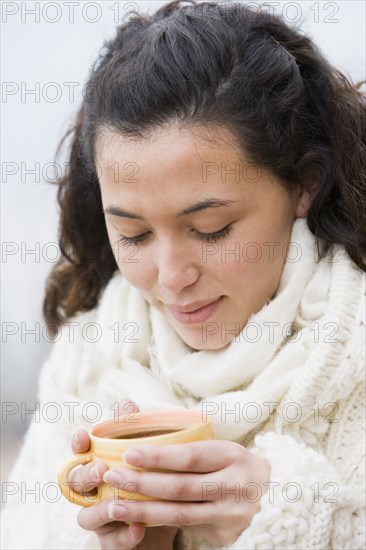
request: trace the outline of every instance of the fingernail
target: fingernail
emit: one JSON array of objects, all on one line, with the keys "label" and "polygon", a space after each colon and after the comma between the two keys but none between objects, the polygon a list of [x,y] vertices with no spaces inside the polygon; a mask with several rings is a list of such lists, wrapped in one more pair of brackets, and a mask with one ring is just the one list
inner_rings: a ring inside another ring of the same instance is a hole
[{"label": "fingernail", "polygon": [[115,520],[119,520],[124,518],[127,514],[127,508],[121,505],[111,504],[108,508],[108,515],[110,519]]},{"label": "fingernail", "polygon": [[131,523],[130,526],[129,530],[132,536],[137,536],[139,534],[139,530],[138,525],[134,524],[136,523]]},{"label": "fingernail", "polygon": [[93,482],[99,482],[100,480],[99,464],[95,464],[91,469],[90,471],[90,475],[92,479]]},{"label": "fingernail", "polygon": [[110,484],[119,483],[120,483],[121,479],[121,478],[120,474],[113,470],[109,470],[103,474],[103,481]]},{"label": "fingernail", "polygon": [[142,460],[142,456],[141,455],[137,450],[133,449],[129,449],[129,450],[124,452],[121,459],[132,465],[137,465],[141,464]]},{"label": "fingernail", "polygon": [[73,436],[73,441],[74,445],[78,447],[80,443],[79,439],[78,434],[76,431]]}]

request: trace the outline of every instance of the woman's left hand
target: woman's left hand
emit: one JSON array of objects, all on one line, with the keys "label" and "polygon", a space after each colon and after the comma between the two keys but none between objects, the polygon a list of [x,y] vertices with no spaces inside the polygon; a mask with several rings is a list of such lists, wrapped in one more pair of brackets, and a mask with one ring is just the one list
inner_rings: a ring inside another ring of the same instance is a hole
[{"label": "woman's left hand", "polygon": [[129,464],[150,470],[170,470],[174,472],[164,472],[140,471],[128,468],[114,468],[107,471],[103,477],[104,481],[115,487],[133,492],[160,499],[159,501],[134,501],[122,500],[116,505],[126,515],[114,516],[115,520],[180,527],[218,546],[224,546],[234,543],[241,533],[250,523],[253,517],[260,510],[259,499],[268,489],[270,478],[270,467],[268,462],[258,457],[238,443],[221,440],[212,440],[173,445],[158,446],[146,445],[130,449],[123,457]]}]

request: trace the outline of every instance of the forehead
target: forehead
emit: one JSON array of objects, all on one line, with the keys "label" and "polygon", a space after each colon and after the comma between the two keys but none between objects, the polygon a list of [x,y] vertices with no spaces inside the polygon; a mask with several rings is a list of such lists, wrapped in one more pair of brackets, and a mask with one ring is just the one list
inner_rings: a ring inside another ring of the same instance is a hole
[{"label": "forehead", "polygon": [[[96,141],[95,156],[103,203],[114,204],[124,203],[133,209],[137,200],[143,209],[158,208],[160,212],[182,209],[195,201],[208,198],[226,199],[259,205],[279,199],[275,192],[278,186],[270,171],[251,162],[238,144],[234,135],[225,127],[180,127],[176,125],[171,125],[151,133],[147,139],[132,139],[122,135],[115,130],[107,128],[100,132]],[[284,190],[280,189],[282,195]]]},{"label": "forehead", "polygon": [[228,129],[216,126],[208,128],[198,127],[182,128],[176,125],[171,125],[153,132],[147,139],[134,139],[121,135],[115,130],[108,128],[104,129],[98,133],[95,146],[95,160],[104,170],[108,170],[117,162],[129,162],[137,164],[140,170],[144,170],[148,173],[160,172],[169,173],[170,171],[183,172],[194,170],[202,170],[204,163],[213,162],[236,162],[243,160],[243,156],[236,142],[234,137]]},{"label": "forehead", "polygon": [[100,133],[96,142],[95,156],[101,188],[103,202],[108,205],[113,204],[124,204],[126,210],[136,210],[136,200],[140,211],[146,216],[152,217],[156,214],[167,216],[173,211],[180,211],[192,203],[209,198],[237,200],[243,193],[248,192],[241,183],[241,171],[239,167],[243,161],[239,148],[232,135],[226,128],[218,127],[211,129],[199,127],[183,128],[170,126],[153,133],[148,139],[131,140],[113,130],[107,129]]}]

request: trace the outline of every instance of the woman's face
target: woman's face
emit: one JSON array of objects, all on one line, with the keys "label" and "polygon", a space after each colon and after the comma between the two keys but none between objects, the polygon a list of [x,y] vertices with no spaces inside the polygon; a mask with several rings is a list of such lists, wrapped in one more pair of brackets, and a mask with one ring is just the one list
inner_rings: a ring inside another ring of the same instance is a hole
[{"label": "woman's face", "polygon": [[189,130],[171,126],[165,130],[160,130],[149,140],[131,141],[109,130],[99,136],[96,146],[96,158],[107,230],[119,269],[128,281],[141,292],[148,302],[163,314],[184,342],[195,349],[219,349],[228,345],[242,330],[251,316],[273,297],[279,284],[294,219],[300,215],[305,203],[298,195],[292,197],[270,172],[245,162],[228,130],[216,128],[209,142],[197,128]]}]

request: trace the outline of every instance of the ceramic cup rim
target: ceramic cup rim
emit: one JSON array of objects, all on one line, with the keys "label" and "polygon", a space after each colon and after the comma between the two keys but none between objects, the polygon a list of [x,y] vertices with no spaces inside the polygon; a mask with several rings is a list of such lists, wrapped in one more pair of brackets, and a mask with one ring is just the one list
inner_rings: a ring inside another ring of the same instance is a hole
[{"label": "ceramic cup rim", "polygon": [[[171,427],[173,431],[175,428],[177,433],[185,435],[207,426],[211,425],[211,419],[203,420],[201,411],[193,411],[185,409],[154,409],[156,410],[142,411],[133,413],[133,417],[143,421],[156,417],[160,418],[161,425],[156,428],[157,430]],[[129,438],[118,437],[118,439],[112,436],[107,437],[99,434],[104,431],[109,435],[111,428],[114,424],[118,424],[118,421],[127,414],[119,415],[117,419],[111,419],[100,422],[93,426],[91,433],[91,438],[98,442],[115,442],[126,443],[134,441],[134,438],[128,437]],[[139,442],[149,439],[171,438],[175,434],[171,432],[166,434],[148,436],[137,438]],[[135,430],[135,423],[130,423],[130,431],[126,430],[126,435]],[[147,423],[141,427],[141,431],[152,428]],[[180,418],[182,423],[187,422],[187,426],[178,427]],[[166,426],[163,425],[166,421]],[[168,424],[170,421],[170,427]]]}]

